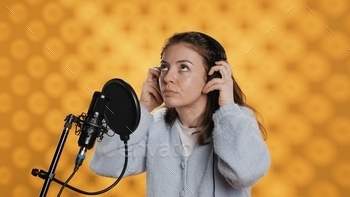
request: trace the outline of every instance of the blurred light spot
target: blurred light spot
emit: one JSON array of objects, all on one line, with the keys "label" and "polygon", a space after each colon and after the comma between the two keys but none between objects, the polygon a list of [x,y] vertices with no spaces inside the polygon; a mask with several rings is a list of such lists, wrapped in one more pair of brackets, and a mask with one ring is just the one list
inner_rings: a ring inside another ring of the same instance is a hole
[{"label": "blurred light spot", "polygon": [[64,121],[66,117],[69,113],[65,114],[61,111],[57,109],[52,109],[45,115],[44,120],[44,124],[47,129],[50,133],[55,134],[57,135],[62,133],[65,121]]},{"label": "blurred light spot", "polygon": [[348,117],[334,117],[329,123],[327,127],[327,133],[337,144],[345,146],[350,144],[350,118]]},{"label": "blurred light spot", "polygon": [[295,65],[298,69],[298,71],[300,71],[304,74],[306,79],[312,82],[316,82],[323,81],[327,76],[328,78],[329,74],[331,67],[329,63],[329,60],[325,56],[320,53],[314,52],[308,52],[306,56],[300,62]]},{"label": "blurred light spot", "polygon": [[[47,30],[45,25],[42,21],[38,20],[33,20],[29,22],[27,26],[28,26],[33,33],[32,34],[29,30],[26,32],[27,36],[31,41],[36,42],[42,41],[46,36]],[[34,36],[33,34],[34,32]]]},{"label": "blurred light spot", "polygon": [[[0,148],[2,149],[6,149],[11,148],[12,144],[13,146],[14,132],[13,134],[10,130],[6,129],[0,129],[0,139],[3,139],[1,140],[0,141]],[[2,177],[1,174],[0,177]]]},{"label": "blurred light spot", "polygon": [[[9,7],[14,14],[13,14],[10,12],[8,12],[9,18],[13,21],[11,22],[17,23],[21,23],[25,21],[28,18],[27,13],[27,8],[22,4],[24,3],[16,3],[10,6]],[[22,28],[24,28],[23,31],[25,30],[25,27]],[[5,11],[4,9],[3,11]],[[6,11],[8,11],[7,9]]]},{"label": "blurred light spot", "polygon": [[[49,37],[45,42],[43,46],[43,51],[46,58],[50,60],[55,61],[61,60],[62,56],[65,54],[66,50],[65,45],[61,40],[60,38],[53,37]],[[50,50],[47,49],[49,48]]]},{"label": "blurred light spot", "polygon": [[35,6],[38,5],[44,1],[45,0],[25,0],[29,3],[28,4]]},{"label": "blurred light spot", "polygon": [[272,156],[272,163],[276,166],[284,166],[285,164],[290,162],[292,152],[291,147],[289,143],[287,138],[281,135],[279,135],[276,133],[272,134],[274,135],[269,135],[268,138],[269,143],[268,145],[270,152]]},{"label": "blurred light spot", "polygon": [[28,136],[28,141],[29,147],[33,150],[37,152],[41,152],[47,149],[50,144],[50,141],[48,133],[43,129],[41,128],[36,128],[32,130],[31,130],[29,135]]},{"label": "blurred light spot", "polygon": [[65,92],[67,88],[67,85],[65,80],[60,74],[56,73],[47,74],[43,82],[43,86],[46,94],[47,93],[50,96],[54,98],[64,97],[64,92]]},{"label": "blurred light spot", "polygon": [[82,61],[78,56],[74,55],[68,55],[63,59],[62,60],[60,66],[61,75],[64,76],[65,79],[70,80],[74,80],[74,81],[78,80],[83,72],[86,68],[86,64],[85,66]]},{"label": "blurred light spot", "polygon": [[32,121],[32,115],[26,111],[24,110],[19,110],[12,113],[11,124],[12,128],[18,131],[19,132],[27,132],[29,129],[31,125]]},{"label": "blurred light spot", "polygon": [[299,156],[295,156],[291,161],[287,163],[283,171],[294,180],[295,184],[299,186],[300,187],[306,187],[310,185],[315,180],[316,170],[313,165],[308,162],[305,158]]},{"label": "blurred light spot", "polygon": [[276,92],[277,93],[271,93],[269,94],[265,97],[260,97],[260,100],[264,100],[265,101],[261,103],[259,111],[267,121],[272,119],[276,124],[286,117],[288,113],[288,108],[287,101],[282,97],[284,96],[280,94]]},{"label": "blurred light spot", "polygon": [[314,40],[316,41],[321,38],[327,33],[328,33],[326,28],[325,30],[326,24],[327,26],[326,20],[322,15],[318,15],[306,14],[301,20],[296,23],[297,30],[301,31],[303,36],[309,41],[313,41]]},{"label": "blurred light spot", "polygon": [[44,77],[47,73],[48,69],[47,60],[41,56],[37,55],[36,56],[32,56],[27,62],[27,71],[29,75],[30,76],[37,79]]},{"label": "blurred light spot", "polygon": [[94,91],[101,91],[102,88],[106,81],[101,80],[101,76],[99,74],[98,77],[95,73],[95,72],[88,71],[88,72],[81,73],[82,76],[86,76],[77,81],[77,91],[81,99],[86,99],[90,102]]},{"label": "blurred light spot", "polygon": [[27,94],[32,88],[31,85],[30,80],[27,75],[21,74],[17,74],[15,75],[14,75],[11,81],[11,88],[12,92],[19,96],[23,96]]},{"label": "blurred light spot", "polygon": [[11,160],[15,167],[20,168],[28,168],[31,162],[31,152],[27,149],[29,148],[23,147],[15,147],[11,155]]},{"label": "blurred light spot", "polygon": [[[77,19],[78,20],[86,24],[90,24],[101,12],[101,4],[97,2],[93,1],[88,1],[81,4],[79,4],[79,6],[74,7],[74,14]],[[119,6],[120,3],[118,1],[118,4],[114,4]]]},{"label": "blurred light spot", "polygon": [[12,56],[16,59],[20,60],[28,56],[30,48],[29,50],[29,47],[27,41],[22,39],[15,39],[10,45],[10,51]]},{"label": "blurred light spot", "polygon": [[304,101],[304,95],[308,93],[309,89],[309,86],[307,82],[303,76],[301,76],[297,73],[293,72],[289,72],[284,78],[284,80],[280,82],[279,86],[278,84],[278,89],[280,93],[285,96],[286,99],[288,99],[289,103],[299,103]]},{"label": "blurred light spot", "polygon": [[333,177],[333,178],[337,184],[345,188],[350,189],[350,161],[348,160],[346,161],[339,161],[332,170],[333,173],[331,173]]},{"label": "blurred light spot", "polygon": [[320,166],[327,166],[331,164],[336,161],[338,154],[337,148],[328,138],[319,136],[315,136],[305,147],[305,153],[308,157],[315,165]]},{"label": "blurred light spot", "polygon": [[[350,24],[350,13],[348,13],[344,18],[343,22],[345,23],[343,24]],[[347,30],[348,34],[350,33],[350,26],[348,25],[344,25],[346,26],[342,26]]]},{"label": "blurred light spot", "polygon": [[10,27],[9,26],[6,22],[0,22],[0,41],[4,41],[8,39],[10,35],[11,31]]},{"label": "blurred light spot", "polygon": [[10,58],[4,57],[0,57],[0,76],[3,77],[9,76],[12,73],[13,69],[11,63],[9,59]]},{"label": "blurred light spot", "polygon": [[330,33],[322,39],[320,45],[321,45],[320,49],[329,57],[335,60],[343,60],[343,59],[348,57],[349,55],[349,50],[345,48],[346,43],[348,43],[348,37],[349,37],[346,33],[338,31],[337,32],[334,28],[334,31],[336,35],[334,35]]},{"label": "blurred light spot", "polygon": [[310,93],[303,103],[301,103],[300,108],[302,113],[304,114],[314,122],[320,124],[330,120],[334,113],[334,109],[333,105],[327,98],[322,95],[316,94],[314,94]]},{"label": "blurred light spot", "polygon": [[1,167],[0,165],[0,177],[1,177],[0,181],[0,185],[8,186],[11,183],[13,176],[11,168],[2,165]]},{"label": "blurred light spot", "polygon": [[15,185],[12,192],[12,197],[31,197],[31,191],[27,185]]},{"label": "blurred light spot", "polygon": [[298,114],[295,113],[288,116],[288,120],[277,129],[284,136],[294,145],[299,145],[297,146],[303,145],[309,142],[312,137],[313,133],[313,129],[312,125],[305,116],[306,115]]},{"label": "blurred light spot", "polygon": [[58,1],[60,4],[61,5],[65,8],[73,9],[72,8],[72,7],[77,5],[79,2],[68,0],[58,0]]},{"label": "blurred light spot", "polygon": [[[247,17],[251,16],[251,14],[257,11],[257,5],[255,3],[248,1],[238,1],[234,4],[232,4],[233,9],[232,11],[236,13],[237,13],[242,16]],[[249,17],[252,18],[254,17]]]},{"label": "blurred light spot", "polygon": [[67,19],[60,24],[59,33],[61,37],[65,42],[70,43],[76,43],[80,38],[83,32],[82,33],[82,28],[76,20],[72,19]]},{"label": "blurred light spot", "polygon": [[[177,6],[176,2],[174,1],[160,1],[158,2],[152,6],[149,6],[150,10],[151,13],[158,18],[171,18],[175,15],[178,14],[175,9],[172,9]],[[136,10],[133,4],[125,2],[123,6],[124,7],[116,6],[115,7],[115,8],[122,17],[125,12],[129,17],[135,14]]]},{"label": "blurred light spot", "polygon": [[13,98],[11,94],[7,93],[3,92],[5,93],[0,93],[0,113],[7,113],[11,111],[13,107]]},{"label": "blurred light spot", "polygon": [[337,102],[342,103],[348,103],[350,99],[350,84],[349,75],[347,75],[343,73],[335,73],[337,74],[333,74],[325,79],[325,83],[324,87],[326,91],[325,91],[328,96]]},{"label": "blurred light spot", "polygon": [[65,97],[61,99],[61,104],[62,110],[68,113],[72,113],[78,115],[79,115],[83,112],[87,113],[87,111],[89,103],[84,102],[78,92],[73,90],[74,91],[69,91],[65,93],[66,95]]},{"label": "blurred light spot", "polygon": [[303,57],[304,57],[305,53],[307,49],[306,43],[303,37],[299,36],[296,34],[286,34],[285,33],[284,38],[281,42],[279,48],[280,52],[284,54],[288,60],[293,61],[295,61],[295,59],[299,59]]},{"label": "blurred light spot", "polygon": [[89,62],[93,61],[95,57],[99,52],[101,50],[94,38],[90,37],[86,37],[81,39],[80,39],[77,45],[77,52],[80,58],[85,62]]},{"label": "blurred light spot", "polygon": [[[92,26],[93,30],[99,38],[106,40],[110,40],[112,34],[113,35],[117,35],[118,31],[116,27],[119,25],[117,24],[119,21],[111,19],[111,18],[107,16],[103,16],[96,19],[96,23]],[[141,26],[143,24],[141,23],[137,26]]]},{"label": "blurred light spot", "polygon": [[328,16],[336,18],[336,17],[340,17],[344,14],[348,13],[349,9],[349,1],[345,0],[320,0],[322,1],[318,1],[317,5],[318,4],[322,12],[328,15]]},{"label": "blurred light spot", "polygon": [[[121,70],[120,66],[124,66],[125,69],[126,65],[120,65],[112,59],[98,58],[97,60],[96,58],[96,63],[95,65],[96,71],[102,75],[107,76],[114,76],[118,73],[122,71]],[[127,72],[126,68],[125,70],[124,68],[122,72]]]},{"label": "blurred light spot", "polygon": [[49,105],[48,99],[45,93],[38,91],[34,91],[36,92],[32,92],[29,96],[27,102],[28,109],[29,109],[31,113],[38,115],[42,115],[43,113],[47,112]]},{"label": "blurred light spot", "polygon": [[278,57],[278,54],[274,54],[276,55],[276,58],[265,58],[265,60],[264,61],[260,61],[260,65],[258,68],[259,71],[264,74],[264,78],[265,77],[270,81],[276,83],[280,82],[284,79],[287,74],[286,65],[287,64],[283,59]]},{"label": "blurred light spot", "polygon": [[43,6],[42,13],[43,18],[47,23],[51,24],[55,24],[59,22],[63,18],[64,14],[64,13],[60,5],[56,2],[49,2]]},{"label": "blurred light spot", "polygon": [[275,197],[293,197],[298,196],[297,193],[297,189],[293,183],[293,181],[288,176],[281,174],[271,176],[270,179],[271,181],[269,182],[268,187],[272,189],[266,189],[261,190],[258,196]]},{"label": "blurred light spot", "polygon": [[309,197],[340,197],[342,196],[338,187],[328,180],[318,180],[310,187],[309,192]]}]

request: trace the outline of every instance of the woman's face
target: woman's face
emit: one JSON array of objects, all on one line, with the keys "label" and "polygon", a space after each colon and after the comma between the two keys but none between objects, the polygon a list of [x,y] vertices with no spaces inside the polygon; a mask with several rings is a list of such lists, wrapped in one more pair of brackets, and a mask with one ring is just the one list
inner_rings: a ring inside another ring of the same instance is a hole
[{"label": "woman's face", "polygon": [[190,109],[195,108],[198,110],[204,108],[206,103],[207,97],[202,91],[206,83],[206,76],[207,74],[203,63],[202,58],[196,51],[190,48],[183,43],[173,45],[169,46],[163,53],[162,57],[161,64],[160,86],[165,105],[168,107],[173,107],[178,109],[182,108],[186,109],[186,108]]}]

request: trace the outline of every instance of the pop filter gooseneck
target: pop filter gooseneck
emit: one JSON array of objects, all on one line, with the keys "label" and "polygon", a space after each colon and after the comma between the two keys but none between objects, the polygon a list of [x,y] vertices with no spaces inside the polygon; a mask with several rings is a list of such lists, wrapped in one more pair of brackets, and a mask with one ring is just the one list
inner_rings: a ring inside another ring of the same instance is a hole
[{"label": "pop filter gooseneck", "polygon": [[104,86],[102,90],[102,93],[107,96],[110,100],[107,106],[107,109],[105,113],[105,119],[109,128],[119,135],[122,141],[128,140],[131,133],[135,131],[139,124],[140,118],[140,105],[136,94],[133,89],[129,84],[122,80],[117,78],[115,78],[108,81]]}]

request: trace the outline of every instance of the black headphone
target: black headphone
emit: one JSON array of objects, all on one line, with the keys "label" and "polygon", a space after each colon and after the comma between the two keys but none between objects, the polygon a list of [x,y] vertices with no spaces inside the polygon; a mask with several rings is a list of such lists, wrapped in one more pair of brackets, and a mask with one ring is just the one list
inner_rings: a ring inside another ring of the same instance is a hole
[{"label": "black headphone", "polygon": [[[206,34],[200,32],[196,32],[200,35],[207,41],[210,48],[215,54],[214,61],[226,61],[227,59],[226,53],[222,45],[216,40],[210,36]],[[208,93],[209,98],[210,97],[212,97],[212,107],[213,111],[215,111],[219,108],[218,99],[219,95],[219,91],[217,90],[215,90]],[[220,72],[217,71],[212,74],[207,76],[207,81],[209,81],[215,78],[220,78],[222,77]],[[213,65],[208,65],[211,66],[215,66]]]},{"label": "black headphone", "polygon": [[[212,50],[215,51],[215,56],[214,60],[217,61],[226,61],[227,59],[226,53],[223,47],[218,41],[206,34],[199,32],[197,33],[201,35],[201,36],[205,38],[209,45]],[[219,91],[217,90],[215,90],[207,94],[212,97],[213,97],[213,102],[212,106],[214,110],[218,109],[219,107],[218,101]],[[216,195],[216,191],[215,168],[216,156],[214,152],[213,153],[213,161],[212,165],[213,175],[212,180],[213,178],[213,196],[215,197]],[[217,71],[212,74],[213,75],[208,76],[208,81],[212,80],[214,78],[220,78],[222,77],[220,73],[220,72]]]}]

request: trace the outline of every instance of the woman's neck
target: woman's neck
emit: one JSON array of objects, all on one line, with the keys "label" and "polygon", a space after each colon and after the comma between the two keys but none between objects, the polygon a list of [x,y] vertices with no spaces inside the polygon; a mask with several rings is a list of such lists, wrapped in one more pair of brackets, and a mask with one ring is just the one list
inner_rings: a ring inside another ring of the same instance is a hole
[{"label": "woman's neck", "polygon": [[200,123],[200,120],[205,108],[206,102],[202,102],[198,101],[195,105],[186,107],[176,108],[177,114],[178,112],[179,119],[183,126],[191,128],[196,127],[198,127]]}]

